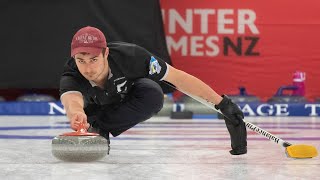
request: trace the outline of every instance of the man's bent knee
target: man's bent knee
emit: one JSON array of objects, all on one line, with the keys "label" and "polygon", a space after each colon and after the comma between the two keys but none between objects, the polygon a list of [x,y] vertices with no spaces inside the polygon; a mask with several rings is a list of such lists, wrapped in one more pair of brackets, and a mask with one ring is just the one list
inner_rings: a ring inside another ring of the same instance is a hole
[{"label": "man's bent knee", "polygon": [[162,109],[163,105],[164,97],[162,89],[159,84],[151,80],[146,78],[144,78],[137,80],[135,83],[135,94],[137,95],[139,102],[140,100],[142,104],[143,103],[145,110],[149,112],[154,114],[158,112]]}]

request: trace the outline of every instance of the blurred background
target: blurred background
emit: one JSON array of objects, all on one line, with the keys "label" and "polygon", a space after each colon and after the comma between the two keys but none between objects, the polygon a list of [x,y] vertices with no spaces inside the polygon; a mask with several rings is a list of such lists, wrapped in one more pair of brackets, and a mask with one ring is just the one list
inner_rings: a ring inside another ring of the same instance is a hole
[{"label": "blurred background", "polygon": [[[101,29],[105,34],[108,41],[122,41],[139,44],[177,68],[185,71],[199,78],[209,85],[220,94],[227,94],[240,106],[247,116],[318,116],[320,112],[320,88],[319,84],[320,70],[320,52],[318,44],[320,39],[320,14],[318,10],[320,3],[315,0],[311,0],[301,6],[301,2],[285,0],[279,2],[275,0],[265,1],[215,1],[205,0],[201,1],[183,0],[144,0],[134,1],[126,0],[116,1],[94,0],[75,0],[63,1],[35,0],[30,1],[16,0],[12,1],[3,1],[0,7],[1,36],[0,97],[0,115],[63,115],[64,111],[59,99],[59,79],[62,72],[64,63],[70,58],[70,44],[73,34],[82,27],[90,25]],[[161,84],[166,94],[165,108],[157,115],[175,118],[189,118],[198,115],[210,116],[216,114],[211,110],[171,88]]]}]

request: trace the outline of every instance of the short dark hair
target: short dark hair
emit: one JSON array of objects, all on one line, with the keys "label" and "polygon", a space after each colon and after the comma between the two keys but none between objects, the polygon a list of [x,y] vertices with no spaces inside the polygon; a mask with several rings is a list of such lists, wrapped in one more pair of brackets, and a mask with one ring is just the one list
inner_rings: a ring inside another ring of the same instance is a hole
[{"label": "short dark hair", "polygon": [[102,48],[102,50],[103,58],[105,56],[106,48]]}]

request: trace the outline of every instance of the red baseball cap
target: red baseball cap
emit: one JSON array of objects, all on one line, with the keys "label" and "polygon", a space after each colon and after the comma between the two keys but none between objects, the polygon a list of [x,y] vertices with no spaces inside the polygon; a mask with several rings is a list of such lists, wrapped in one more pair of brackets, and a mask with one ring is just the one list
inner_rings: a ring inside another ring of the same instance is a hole
[{"label": "red baseball cap", "polygon": [[106,39],[103,33],[98,29],[94,27],[87,26],[87,27],[82,28],[76,32],[76,33],[73,37],[71,45],[71,57],[79,53],[85,52],[83,53],[89,53],[97,56],[101,53],[102,49],[107,47]]}]

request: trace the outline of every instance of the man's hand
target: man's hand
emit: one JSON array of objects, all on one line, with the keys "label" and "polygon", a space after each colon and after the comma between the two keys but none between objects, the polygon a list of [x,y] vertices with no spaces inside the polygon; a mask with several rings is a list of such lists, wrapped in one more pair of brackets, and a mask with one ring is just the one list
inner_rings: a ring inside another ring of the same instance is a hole
[{"label": "man's hand", "polygon": [[228,96],[224,95],[221,97],[223,97],[222,101],[217,105],[215,105],[215,108],[219,110],[220,109],[223,114],[224,115],[225,115],[230,122],[235,126],[239,125],[242,120],[243,122],[244,115],[243,113],[237,105],[231,101],[231,100]]},{"label": "man's hand", "polygon": [[78,128],[81,123],[85,124],[86,128],[89,128],[90,125],[87,122],[87,115],[83,112],[77,112],[73,114],[72,115],[70,119],[70,125],[73,130],[78,130]]},{"label": "man's hand", "polygon": [[231,146],[232,150],[228,151],[233,155],[237,155],[246,154],[247,152],[247,133],[245,124],[243,120],[244,116],[243,113],[237,105],[231,101],[231,100],[228,96],[224,95],[221,97],[223,97],[222,101],[217,105],[215,105],[215,108],[221,110],[225,117],[224,118],[226,125],[227,128],[230,135],[231,141]]}]

